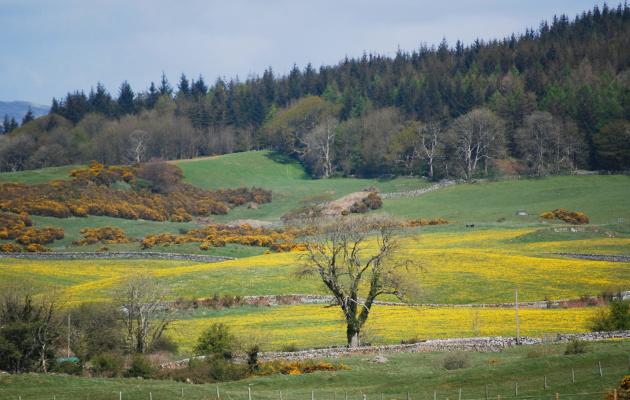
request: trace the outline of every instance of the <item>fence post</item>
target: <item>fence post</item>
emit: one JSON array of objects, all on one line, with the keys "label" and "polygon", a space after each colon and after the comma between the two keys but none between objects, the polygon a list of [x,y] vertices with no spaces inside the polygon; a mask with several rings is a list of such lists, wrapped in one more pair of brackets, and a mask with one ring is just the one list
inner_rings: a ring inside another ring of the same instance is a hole
[{"label": "fence post", "polygon": [[411,393],[407,392],[407,400],[411,400],[410,394]]},{"label": "fence post", "polygon": [[283,400],[282,396],[282,392],[280,390],[279,392],[279,400]]},{"label": "fence post", "polygon": [[518,382],[515,382],[515,397],[518,397]]},{"label": "fence post", "polygon": [[149,392],[149,400],[152,400],[152,392]]},{"label": "fence post", "polygon": [[572,370],[572,383],[575,384],[575,372],[573,367]]},{"label": "fence post", "polygon": [[122,391],[119,391],[119,400],[122,400]]},{"label": "fence post", "polygon": [[558,400],[559,400],[560,396],[559,398],[559,393],[556,392],[555,395],[555,399]]},{"label": "fence post", "polygon": [[489,395],[488,386],[486,383],[485,388],[485,399],[487,400],[489,399]]},{"label": "fence post", "polygon": [[617,389],[614,389],[613,394],[613,400],[618,400],[618,394]]},{"label": "fence post", "polygon": [[463,389],[459,388],[458,400],[461,400],[462,396],[462,390]]},{"label": "fence post", "polygon": [[435,389],[433,395],[433,400],[437,400],[437,393]]},{"label": "fence post", "polygon": [[251,391],[251,386],[248,386],[248,400],[252,400]]},{"label": "fence post", "polygon": [[218,386],[216,386],[216,394],[217,400],[220,400],[220,390]]},{"label": "fence post", "polygon": [[602,367],[601,362],[600,360],[598,363],[599,369],[599,374],[601,378],[603,375]]},{"label": "fence post", "polygon": [[544,389],[547,390],[548,388],[547,377],[545,374],[544,379]]}]

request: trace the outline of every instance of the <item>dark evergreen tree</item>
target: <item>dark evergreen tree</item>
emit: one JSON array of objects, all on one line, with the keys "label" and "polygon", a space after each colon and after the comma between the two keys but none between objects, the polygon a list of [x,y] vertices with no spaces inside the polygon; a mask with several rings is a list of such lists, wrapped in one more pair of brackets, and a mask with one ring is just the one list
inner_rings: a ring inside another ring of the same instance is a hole
[{"label": "dark evergreen tree", "polygon": [[146,94],[145,102],[144,106],[148,109],[153,109],[159,98],[160,94],[160,93],[156,88],[154,82],[151,82],[148,90]]},{"label": "dark evergreen tree", "polygon": [[178,89],[177,96],[180,97],[186,97],[190,96],[191,92],[190,85],[188,80],[184,74],[180,75],[180,80],[178,84]]},{"label": "dark evergreen tree", "polygon": [[130,85],[126,80],[121,85],[119,91],[119,95],[117,101],[117,106],[118,115],[121,116],[136,113],[135,95]]},{"label": "dark evergreen tree", "polygon": [[32,121],[35,119],[34,115],[30,106],[29,107],[27,112],[22,119],[22,125],[24,125],[31,121]]},{"label": "dark evergreen tree", "polygon": [[200,98],[205,97],[208,91],[208,88],[204,81],[202,76],[200,75],[198,79],[199,80],[194,81],[193,79],[191,86],[191,95],[195,98],[199,99]]},{"label": "dark evergreen tree", "polygon": [[161,77],[159,91],[160,95],[163,95],[172,96],[173,90],[166,76],[163,72]]},{"label": "dark evergreen tree", "polygon": [[116,107],[114,101],[109,93],[105,88],[103,84],[99,82],[96,86],[96,90],[91,90],[90,94],[88,97],[90,108],[92,112],[97,112],[110,117],[114,115],[114,111]]}]

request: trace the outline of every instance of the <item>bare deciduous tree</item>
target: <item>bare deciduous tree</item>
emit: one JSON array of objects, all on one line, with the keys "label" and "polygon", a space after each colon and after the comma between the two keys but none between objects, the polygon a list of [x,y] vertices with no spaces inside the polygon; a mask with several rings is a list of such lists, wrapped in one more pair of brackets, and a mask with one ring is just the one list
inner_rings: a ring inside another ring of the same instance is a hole
[{"label": "bare deciduous tree", "polygon": [[437,155],[437,152],[442,140],[442,127],[440,123],[435,121],[432,121],[420,127],[421,144],[421,148],[429,169],[428,174],[429,179],[433,179],[434,175],[434,161]]},{"label": "bare deciduous tree", "polygon": [[361,217],[345,217],[340,220],[321,222],[314,227],[316,234],[309,238],[306,252],[303,257],[304,267],[301,271],[302,275],[317,274],[334,297],[336,304],[340,306],[345,316],[347,340],[350,347],[359,346],[359,335],[368,317],[375,299],[383,295],[392,295],[405,301],[415,289],[416,275],[409,275],[412,269],[419,269],[419,264],[411,260],[404,259],[398,254],[399,244],[396,233],[400,224],[382,217]]},{"label": "bare deciduous tree", "polygon": [[461,116],[454,121],[451,127],[451,132],[457,151],[460,155],[464,173],[466,180],[470,181],[475,173],[480,162],[484,163],[484,174],[487,175],[488,161],[500,153],[503,148],[504,136],[504,127],[501,119],[488,109],[475,109],[466,114]]},{"label": "bare deciduous tree", "polygon": [[135,352],[144,353],[151,348],[155,341],[159,339],[172,320],[174,311],[166,302],[167,290],[152,277],[148,275],[136,275],[131,277],[122,284],[115,296],[122,313],[122,318],[126,334],[126,343],[129,350]]},{"label": "bare deciduous tree", "polygon": [[329,178],[334,171],[333,158],[333,148],[337,134],[338,120],[332,116],[326,115],[321,123],[303,137],[299,139],[303,146],[301,153],[301,157],[311,164],[313,170],[324,178]]},{"label": "bare deciduous tree", "polygon": [[131,161],[137,164],[146,161],[147,147],[147,143],[150,135],[146,130],[137,129],[132,131],[129,137],[130,143],[129,153],[129,157]]}]

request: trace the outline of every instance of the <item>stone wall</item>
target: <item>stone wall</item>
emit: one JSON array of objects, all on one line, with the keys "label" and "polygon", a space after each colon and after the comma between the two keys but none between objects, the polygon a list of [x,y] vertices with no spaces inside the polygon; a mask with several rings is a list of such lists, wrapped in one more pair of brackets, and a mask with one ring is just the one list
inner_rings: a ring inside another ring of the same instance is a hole
[{"label": "stone wall", "polygon": [[[544,343],[542,338],[520,337],[520,345],[514,337],[484,337],[477,338],[441,339],[429,340],[413,344],[357,347],[359,348],[336,347],[288,352],[264,352],[259,354],[259,360],[263,361],[282,360],[296,361],[314,359],[335,358],[358,355],[375,355],[397,353],[408,353],[454,351],[499,352],[506,348],[522,345],[526,346]],[[596,332],[573,334],[557,334],[550,343],[565,343],[575,339],[587,341],[598,341],[616,339],[630,339],[630,331],[617,331],[613,332]],[[182,368],[188,365],[190,358],[162,364],[162,368],[171,369]]]},{"label": "stone wall", "polygon": [[199,254],[170,253],[162,252],[43,252],[41,253],[0,253],[0,258],[13,258],[24,259],[47,260],[75,260],[98,259],[150,259],[173,260],[179,260],[205,262],[217,262],[234,259],[230,257],[215,256]]}]

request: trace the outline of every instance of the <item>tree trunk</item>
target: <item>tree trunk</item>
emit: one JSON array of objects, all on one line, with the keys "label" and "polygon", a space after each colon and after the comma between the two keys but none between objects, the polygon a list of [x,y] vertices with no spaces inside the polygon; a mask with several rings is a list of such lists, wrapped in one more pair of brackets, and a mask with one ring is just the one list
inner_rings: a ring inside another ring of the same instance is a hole
[{"label": "tree trunk", "polygon": [[359,346],[359,329],[356,329],[353,325],[349,324],[348,323],[347,329],[347,333],[348,347],[353,348],[355,348]]}]

